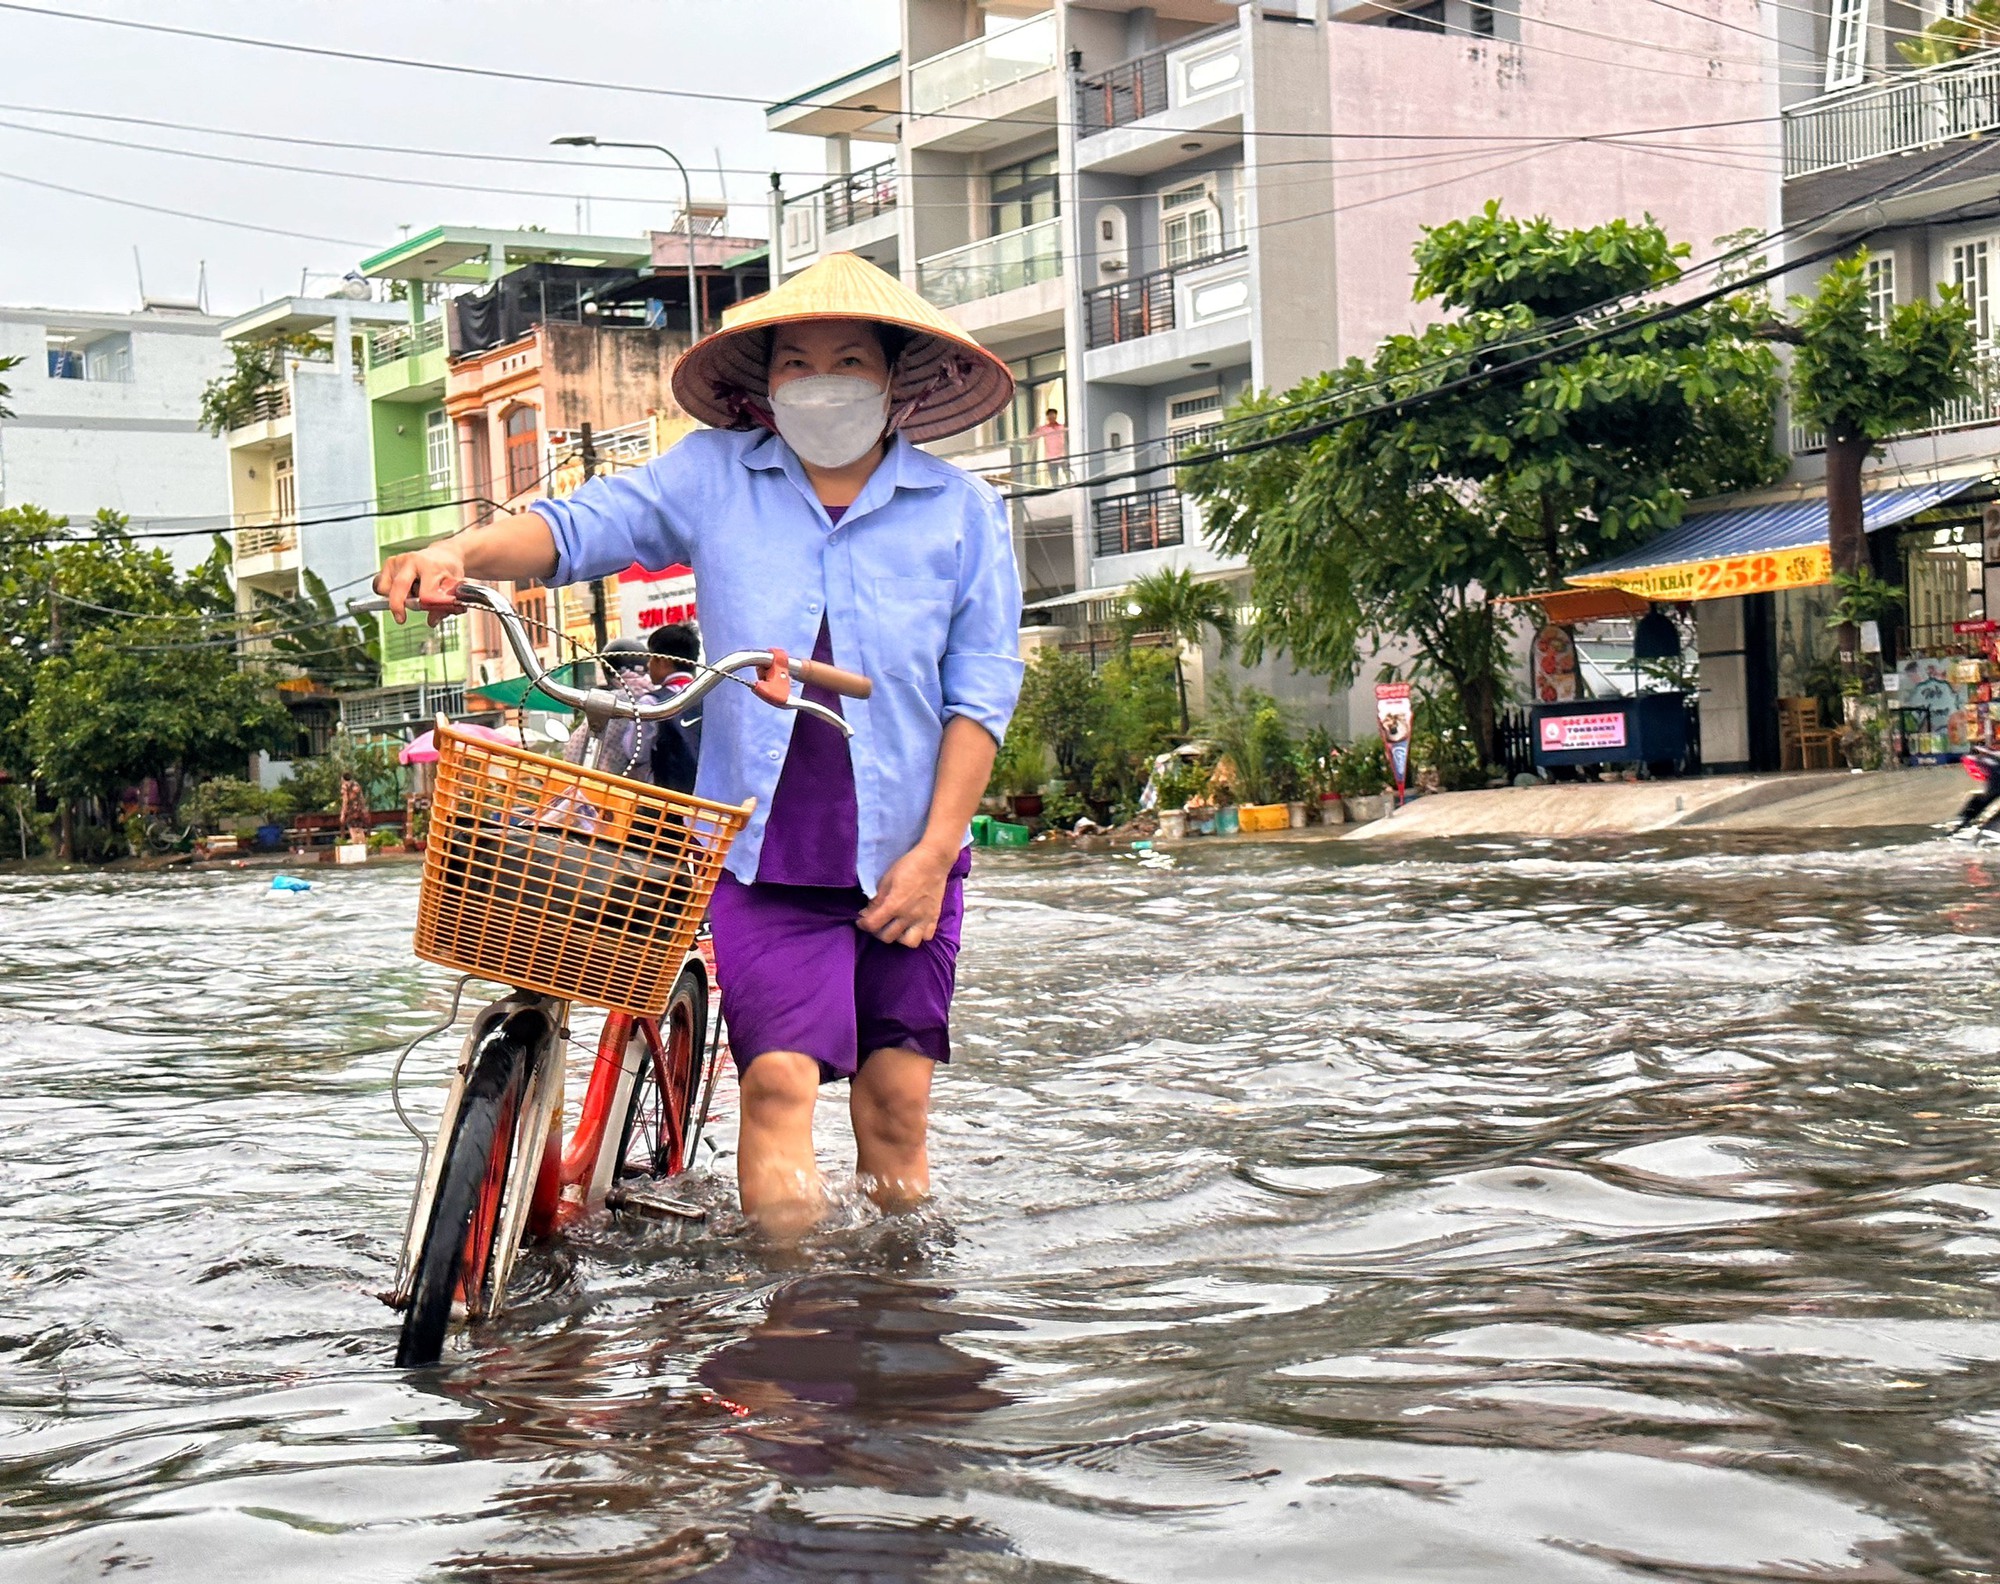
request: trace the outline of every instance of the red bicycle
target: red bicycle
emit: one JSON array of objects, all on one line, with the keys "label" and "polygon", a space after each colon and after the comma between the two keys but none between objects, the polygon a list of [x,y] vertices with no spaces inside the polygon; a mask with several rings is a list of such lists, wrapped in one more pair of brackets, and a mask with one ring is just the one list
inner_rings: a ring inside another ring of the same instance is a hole
[{"label": "red bicycle", "polygon": [[[659,1189],[689,1166],[713,1096],[721,1048],[709,1025],[712,973],[700,924],[729,847],[752,812],[672,792],[589,763],[575,764],[455,731],[443,720],[414,947],[420,957],[513,987],[474,1015],[432,1140],[412,1123],[400,1099],[401,1068],[417,1045],[457,1022],[458,996],[446,1020],[404,1048],[392,1076],[392,1102],[424,1150],[390,1303],[404,1312],[396,1364],[416,1368],[437,1363],[454,1316],[475,1322],[499,1314],[520,1246],[599,1210],[699,1219],[702,1213]],[[775,707],[811,712],[848,731],[840,715],[790,693],[792,678],[861,699],[872,691],[867,678],[777,651],[738,651],[719,659],[670,701],[637,701],[608,689],[578,689],[551,680],[510,601],[492,589],[468,581],[449,610],[475,606],[493,614],[534,687],[583,714],[602,758],[605,729],[613,720],[665,721],[751,668],[765,677],[752,690]],[[564,1144],[563,1093],[571,1006],[604,1006],[608,1013],[579,1115]],[[386,609],[386,600],[355,601],[357,614]]]}]

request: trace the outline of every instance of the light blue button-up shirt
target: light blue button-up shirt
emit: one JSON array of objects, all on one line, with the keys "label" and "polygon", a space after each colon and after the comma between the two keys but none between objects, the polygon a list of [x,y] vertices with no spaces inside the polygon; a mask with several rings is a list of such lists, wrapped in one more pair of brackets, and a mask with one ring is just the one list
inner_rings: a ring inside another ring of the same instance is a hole
[{"label": "light blue button-up shirt", "polygon": [[[695,572],[706,652],[782,647],[792,655],[811,655],[824,616],[836,663],[873,679],[871,700],[845,700],[858,809],[857,878],[871,896],[888,866],[918,843],[927,821],[944,721],[955,714],[971,718],[1000,740],[1016,703],[1023,669],[1017,650],[1021,597],[1005,506],[992,486],[896,437],[857,499],[834,526],[789,445],[769,433],[704,430],[690,434],[645,467],[597,477],[566,498],[533,503],[552,528],[558,552],[558,584],[612,575],[633,563],[654,570],[684,562]],[[725,686],[706,699],[697,795],[728,804],[754,799],[758,807],[727,859],[729,871],[746,882],[756,878],[767,816],[796,716],[758,701],[745,687]]]}]

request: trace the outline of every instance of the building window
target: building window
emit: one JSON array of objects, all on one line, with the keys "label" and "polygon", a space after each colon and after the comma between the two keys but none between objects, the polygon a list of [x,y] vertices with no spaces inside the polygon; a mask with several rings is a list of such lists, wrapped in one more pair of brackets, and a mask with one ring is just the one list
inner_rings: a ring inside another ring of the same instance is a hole
[{"label": "building window", "polygon": [[540,481],[538,414],[534,407],[524,405],[514,409],[505,420],[505,444],[508,500],[512,501],[535,491]]},{"label": "building window", "polygon": [[1955,245],[1951,249],[1952,283],[1960,290],[1964,302],[1971,315],[1976,338],[1983,345],[1991,340],[1991,326],[1989,292],[1989,243],[1984,239]]},{"label": "building window", "polygon": [[989,175],[991,233],[998,236],[1052,218],[1060,212],[1057,176],[1057,153],[1052,152],[994,170]]},{"label": "building window", "polygon": [[1239,248],[1247,246],[1249,238],[1249,194],[1246,168],[1238,165],[1233,173],[1232,184],[1232,232],[1231,245]]},{"label": "building window", "polygon": [[1834,0],[1830,18],[1824,87],[1829,92],[1862,82],[1865,71],[1869,0]]},{"label": "building window", "polygon": [[452,461],[453,439],[450,421],[442,407],[427,412],[425,423],[425,469],[428,481],[433,488],[448,488],[453,472]]},{"label": "building window", "polygon": [[274,515],[277,523],[288,524],[296,522],[296,484],[293,458],[288,455],[276,459],[273,470]]},{"label": "building window", "polygon": [[1161,246],[1166,264],[1171,267],[1201,259],[1220,251],[1220,219],[1211,182],[1205,179],[1181,187],[1161,191],[1160,199]]},{"label": "building window", "polygon": [[1494,12],[1494,7],[1490,0],[1470,0],[1469,8],[1472,33],[1477,37],[1494,38],[1496,30]]},{"label": "building window", "polygon": [[1170,450],[1176,456],[1189,447],[1207,443],[1218,431],[1223,401],[1219,387],[1169,398],[1167,405],[1166,426]]},{"label": "building window", "polygon": [[1892,254],[1870,256],[1866,263],[1867,303],[1871,322],[1878,327],[1885,325],[1893,314],[1896,305],[1895,282],[1895,260]]},{"label": "building window", "polygon": [[131,335],[121,332],[93,335],[86,332],[52,331],[46,335],[47,374],[49,378],[97,382],[129,382],[132,377]]},{"label": "building window", "polygon": [[1025,439],[1042,424],[1049,409],[1056,410],[1058,423],[1066,423],[1065,354],[1062,348],[1007,363],[1016,380],[1014,400],[998,417],[999,440],[1008,442]]}]

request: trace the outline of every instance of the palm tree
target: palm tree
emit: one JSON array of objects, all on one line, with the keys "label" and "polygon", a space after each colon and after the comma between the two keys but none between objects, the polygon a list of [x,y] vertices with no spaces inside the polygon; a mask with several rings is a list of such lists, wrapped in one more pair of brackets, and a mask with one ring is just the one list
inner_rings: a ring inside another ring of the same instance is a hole
[{"label": "palm tree", "polygon": [[1142,633],[1161,633],[1174,640],[1174,661],[1183,738],[1190,732],[1189,704],[1181,655],[1182,644],[1200,646],[1208,630],[1214,630],[1226,655],[1234,639],[1236,627],[1235,608],[1221,584],[1196,581],[1187,569],[1162,569],[1140,577],[1130,586],[1127,612],[1121,624],[1126,639]]}]

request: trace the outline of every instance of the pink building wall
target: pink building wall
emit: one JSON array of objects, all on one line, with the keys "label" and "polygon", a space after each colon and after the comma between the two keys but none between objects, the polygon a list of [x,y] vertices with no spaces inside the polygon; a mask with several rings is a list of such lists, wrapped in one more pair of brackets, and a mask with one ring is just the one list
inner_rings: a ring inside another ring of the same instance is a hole
[{"label": "pink building wall", "polygon": [[[1775,71],[1756,0],[1678,0],[1710,21],[1644,0],[1520,0],[1520,42],[1500,43],[1358,25],[1328,26],[1333,120],[1333,145],[1340,354],[1365,357],[1388,335],[1417,329],[1437,313],[1411,300],[1411,252],[1424,226],[1474,213],[1491,198],[1518,215],[1545,214],[1571,227],[1650,213],[1699,260],[1712,255],[1718,236],[1778,224],[1780,135]],[[1534,142],[1693,125],[1704,127],[1606,143]]]}]

